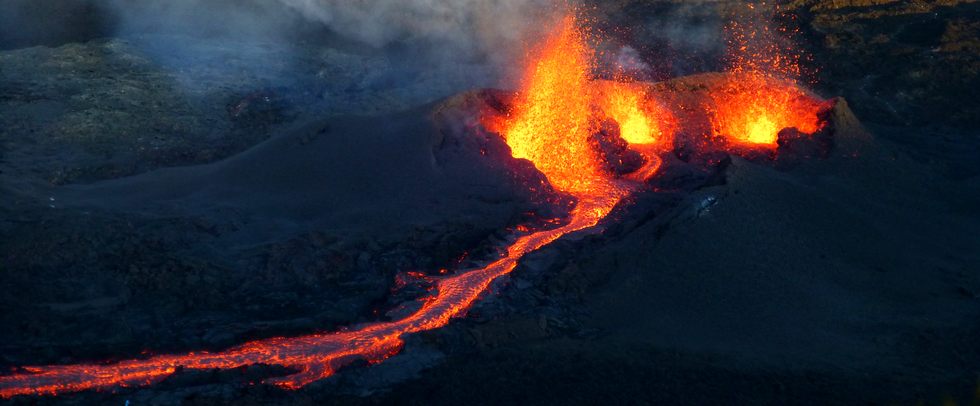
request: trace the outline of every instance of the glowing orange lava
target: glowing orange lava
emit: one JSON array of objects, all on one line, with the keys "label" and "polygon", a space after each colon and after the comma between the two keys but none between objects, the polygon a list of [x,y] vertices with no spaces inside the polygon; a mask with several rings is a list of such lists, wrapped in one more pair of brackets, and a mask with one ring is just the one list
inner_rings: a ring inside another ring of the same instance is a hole
[{"label": "glowing orange lava", "polygon": [[669,144],[667,124],[671,119],[671,114],[657,105],[644,91],[642,87],[634,83],[622,82],[604,82],[601,88],[600,106],[603,113],[619,124],[620,135],[625,141],[634,146],[659,144],[663,147]]},{"label": "glowing orange lava", "polygon": [[527,158],[545,175],[556,189],[579,197],[607,194],[609,174],[603,169],[602,161],[590,140],[602,120],[611,119],[619,125],[620,137],[651,161],[657,161],[656,151],[665,149],[669,142],[665,123],[672,119],[670,113],[648,98],[641,86],[631,83],[592,80],[594,54],[588,43],[588,33],[580,28],[574,16],[566,16],[559,24],[555,34],[546,39],[537,52],[537,57],[530,65],[513,111],[508,117],[489,120],[488,127],[501,131],[515,158]]},{"label": "glowing orange lava", "polygon": [[727,57],[731,76],[723,91],[712,95],[711,119],[714,132],[737,143],[775,146],[779,131],[788,128],[794,128],[803,133],[812,134],[820,128],[820,121],[816,114],[820,110],[821,100],[801,90],[797,83],[801,75],[800,51],[793,48],[779,32],[786,34],[784,29],[770,28],[771,20],[768,14],[772,10],[749,3],[735,14],[725,30],[729,37]]},{"label": "glowing orange lava", "polygon": [[602,171],[599,158],[588,139],[594,128],[591,112],[592,95],[590,78],[593,60],[592,51],[577,25],[574,17],[569,16],[562,20],[555,34],[546,39],[538,51],[538,57],[530,66],[512,118],[505,125],[503,135],[515,158],[528,159],[545,175],[556,189],[574,194],[593,192],[606,176]]},{"label": "glowing orange lava", "polygon": [[776,145],[778,132],[786,128],[795,128],[801,132],[811,134],[819,130],[821,123],[817,114],[821,109],[822,102],[806,93],[793,83],[766,75],[746,72],[733,74],[720,92],[712,95],[711,121],[715,133],[726,137],[738,143],[769,145]]},{"label": "glowing orange lava", "polygon": [[[523,256],[569,233],[592,227],[605,217],[636,184],[616,179],[602,168],[600,158],[588,138],[596,125],[589,76],[592,56],[584,37],[573,17],[568,17],[536,53],[512,118],[503,119],[504,136],[515,157],[529,159],[544,174],[557,190],[575,196],[578,200],[566,224],[557,228],[515,236],[505,256],[481,268],[446,277],[438,277],[433,294],[426,298],[418,311],[398,321],[372,323],[335,333],[259,340],[218,352],[197,352],[173,355],[162,355],[107,364],[52,365],[21,368],[23,372],[0,377],[0,397],[33,394],[54,394],[66,392],[152,384],[182,368],[190,370],[227,369],[257,364],[279,365],[294,369],[296,373],[265,381],[285,388],[294,389],[331,375],[340,367],[358,358],[373,363],[380,362],[401,350],[404,335],[441,327],[470,307],[495,279],[512,271]],[[647,145],[658,138],[649,121],[634,118],[640,110],[633,108],[638,99],[627,99],[618,105],[626,107],[624,122],[632,139]],[[649,174],[656,170],[659,160],[650,159],[642,173]]]},{"label": "glowing orange lava", "polygon": [[225,351],[210,353],[204,352],[158,356],[109,364],[58,365],[23,368],[26,373],[0,377],[0,397],[35,394],[54,394],[76,391],[152,384],[172,374],[179,368],[194,370],[227,369],[257,364],[280,365],[298,370],[296,374],[270,379],[265,382],[289,389],[296,389],[331,375],[340,367],[356,359],[380,362],[398,352],[403,344],[402,335],[439,328],[471,306],[493,280],[512,271],[521,257],[569,233],[594,226],[618,203],[622,195],[616,195],[580,202],[573,212],[569,223],[559,228],[521,236],[509,247],[506,256],[482,268],[438,280],[436,294],[426,299],[422,308],[402,320],[370,324],[350,331],[254,341]]}]

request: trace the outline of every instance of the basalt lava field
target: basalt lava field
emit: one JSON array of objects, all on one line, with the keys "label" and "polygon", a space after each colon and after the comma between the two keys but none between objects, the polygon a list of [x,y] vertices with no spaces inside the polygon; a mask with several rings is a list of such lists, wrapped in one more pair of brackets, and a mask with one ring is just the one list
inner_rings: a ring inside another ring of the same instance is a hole
[{"label": "basalt lava field", "polygon": [[979,404],[980,398],[980,139],[976,125],[978,103],[968,89],[977,85],[977,6],[973,2],[821,1],[415,1],[388,3],[280,0],[104,2],[61,0],[43,3],[16,0],[0,7],[0,197],[0,402],[18,404]]}]

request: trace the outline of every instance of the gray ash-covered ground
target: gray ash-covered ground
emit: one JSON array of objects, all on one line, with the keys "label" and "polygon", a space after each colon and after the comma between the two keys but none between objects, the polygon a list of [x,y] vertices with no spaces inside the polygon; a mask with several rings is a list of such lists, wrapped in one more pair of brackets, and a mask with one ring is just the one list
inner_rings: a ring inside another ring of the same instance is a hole
[{"label": "gray ash-covered ground", "polygon": [[[259,366],[239,371],[181,373],[149,388],[12,400],[19,403],[243,404],[493,404],[497,403],[900,404],[980,401],[980,179],[977,86],[977,2],[797,1],[783,7],[798,18],[804,47],[812,54],[821,95],[844,96],[873,137],[858,150],[779,169],[767,162],[735,158],[692,190],[646,195],[616,213],[605,233],[558,242],[530,256],[465,317],[442,329],[412,337],[401,354],[378,366],[352,368],[296,392],[246,384],[271,372]],[[5,37],[0,54],[0,367],[126,358],[142,353],[224,348],[254,338],[325,331],[378,317],[391,306],[393,283],[400,272],[468,267],[459,256],[484,257],[533,205],[507,168],[486,163],[430,132],[418,131],[435,101],[464,89],[483,66],[475,62],[459,80],[406,65],[388,49],[375,49],[323,32],[305,42],[204,41],[158,32],[114,38],[113,31],[84,30],[31,39],[29,34]],[[597,11],[613,25],[631,29],[622,39],[652,66],[650,80],[716,69],[720,47],[709,38],[728,2],[604,2]],[[187,53],[167,52],[175,42]]]}]

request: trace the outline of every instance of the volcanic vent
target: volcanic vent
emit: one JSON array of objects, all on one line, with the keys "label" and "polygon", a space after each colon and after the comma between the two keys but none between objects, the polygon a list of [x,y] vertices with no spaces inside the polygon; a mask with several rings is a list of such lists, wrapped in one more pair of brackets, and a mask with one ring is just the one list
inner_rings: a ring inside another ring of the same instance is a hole
[{"label": "volcanic vent", "polygon": [[632,193],[646,193],[690,167],[719,167],[727,153],[738,153],[751,158],[785,160],[785,156],[826,154],[829,150],[834,117],[841,117],[843,105],[821,100],[784,77],[757,69],[733,69],[729,73],[706,74],[658,83],[595,79],[597,64],[591,34],[576,16],[562,17],[551,34],[533,49],[520,90],[513,94],[500,91],[476,91],[457,96],[437,107],[431,124],[453,137],[496,137],[506,143],[513,158],[530,163],[540,176],[528,176],[528,188],[539,191],[545,205],[567,214],[554,220],[518,226],[513,230],[499,256],[480,267],[433,278],[431,292],[419,300],[419,309],[401,319],[369,323],[330,333],[256,340],[218,352],[195,352],[160,355],[109,363],[27,366],[0,377],[0,396],[52,394],[153,384],[179,370],[228,369],[257,364],[284,366],[296,372],[264,381],[292,390],[335,374],[338,369],[359,359],[376,364],[400,352],[407,334],[440,328],[468,310],[495,280],[513,271],[523,256],[571,233],[595,229]]}]

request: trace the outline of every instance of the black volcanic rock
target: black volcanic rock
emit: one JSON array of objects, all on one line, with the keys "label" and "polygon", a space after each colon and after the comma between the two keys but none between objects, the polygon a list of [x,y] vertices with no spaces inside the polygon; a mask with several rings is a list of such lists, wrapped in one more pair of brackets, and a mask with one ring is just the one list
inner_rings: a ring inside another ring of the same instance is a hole
[{"label": "black volcanic rock", "polygon": [[592,135],[591,140],[597,146],[602,160],[607,169],[611,172],[617,175],[623,175],[631,173],[637,170],[644,165],[645,161],[642,155],[630,149],[628,143],[621,138],[619,131],[619,126],[614,121],[606,120],[600,126],[598,131]]},{"label": "black volcanic rock", "polygon": [[[11,327],[0,330],[0,356],[10,364],[21,365],[134,356],[145,350],[157,352],[221,348],[253,338],[307,333],[380,317],[370,312],[387,297],[396,274],[407,271],[453,269],[462,255],[497,255],[494,250],[479,251],[493,233],[513,225],[536,206],[517,173],[498,156],[435,158],[443,131],[452,131],[430,117],[431,105],[378,117],[341,116],[310,122],[233,157],[213,164],[158,170],[141,175],[97,183],[49,188],[44,195],[33,195],[36,206],[13,211],[30,219],[22,222],[13,217],[0,224],[7,238],[0,240],[0,253],[5,259],[0,286],[0,324]],[[471,133],[450,135],[459,139],[480,135]]]}]

